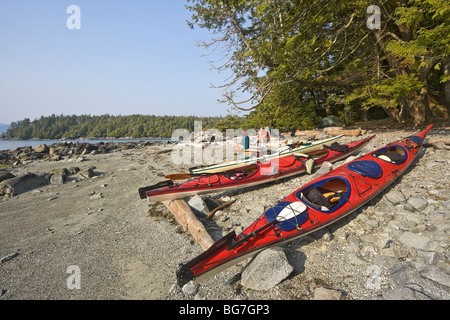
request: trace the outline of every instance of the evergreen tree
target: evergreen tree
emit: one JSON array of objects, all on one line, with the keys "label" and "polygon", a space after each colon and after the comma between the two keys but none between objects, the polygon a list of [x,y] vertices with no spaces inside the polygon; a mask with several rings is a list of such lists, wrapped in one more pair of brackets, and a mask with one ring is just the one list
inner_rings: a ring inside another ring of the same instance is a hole
[{"label": "evergreen tree", "polygon": [[[327,1],[307,0],[225,0],[221,1],[199,0],[187,0],[187,7],[192,14],[189,26],[208,29],[214,38],[198,45],[211,50],[223,49],[227,57],[215,66],[218,70],[232,70],[234,77],[225,85],[224,101],[241,110],[255,110],[251,120],[258,114],[262,121],[276,121],[274,116],[280,116],[280,111],[305,118],[305,126],[317,123],[317,117],[329,114],[351,114],[353,109],[380,107],[395,121],[402,122],[410,119],[416,123],[428,122],[430,114],[430,100],[438,104],[449,104],[450,94],[449,74],[450,70],[450,6],[448,1],[430,0],[379,0],[375,1],[363,0],[354,1],[338,0]],[[373,12],[366,13],[375,4],[380,10],[380,28],[367,24]],[[236,101],[235,97],[241,92],[251,92],[250,100]],[[271,114],[266,116],[259,109]]]}]

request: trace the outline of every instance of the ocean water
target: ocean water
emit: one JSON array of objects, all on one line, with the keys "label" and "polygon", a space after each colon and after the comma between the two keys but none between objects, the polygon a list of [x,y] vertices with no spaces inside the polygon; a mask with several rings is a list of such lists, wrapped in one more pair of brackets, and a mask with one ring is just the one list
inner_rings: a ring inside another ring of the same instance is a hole
[{"label": "ocean water", "polygon": [[63,141],[70,142],[85,142],[93,144],[100,142],[125,142],[132,141],[130,142],[147,141],[168,141],[171,139],[114,139],[96,140],[92,140],[87,139],[83,140],[0,140],[0,150],[6,150],[13,149],[19,147],[24,147],[29,146],[34,147],[41,144],[45,144],[49,146],[54,143],[65,142]]}]

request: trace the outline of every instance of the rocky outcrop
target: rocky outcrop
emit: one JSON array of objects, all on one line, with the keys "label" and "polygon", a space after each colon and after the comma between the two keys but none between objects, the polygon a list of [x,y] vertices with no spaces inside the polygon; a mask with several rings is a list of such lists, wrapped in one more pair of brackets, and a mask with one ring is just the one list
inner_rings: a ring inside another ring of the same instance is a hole
[{"label": "rocky outcrop", "polygon": [[41,187],[49,183],[48,175],[29,173],[22,176],[16,177],[2,181],[0,184],[0,196],[7,196],[11,197],[34,189]]},{"label": "rocky outcrop", "polygon": [[0,151],[0,163],[12,165],[24,164],[35,160],[44,159],[52,161],[58,161],[64,158],[83,159],[82,156],[87,155],[102,154],[115,151],[116,150],[125,150],[138,148],[142,148],[147,146],[171,143],[171,141],[167,142],[153,141],[140,141],[136,142],[132,141],[114,142],[101,142],[93,144],[86,142],[67,142],[65,141],[52,144],[48,146],[44,143],[33,148],[29,147],[20,147],[13,149]]}]

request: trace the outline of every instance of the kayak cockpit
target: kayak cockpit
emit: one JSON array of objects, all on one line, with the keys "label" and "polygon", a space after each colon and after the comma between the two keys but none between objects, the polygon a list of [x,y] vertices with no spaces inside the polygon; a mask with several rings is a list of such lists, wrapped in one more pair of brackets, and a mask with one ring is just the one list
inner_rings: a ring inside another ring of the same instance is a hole
[{"label": "kayak cockpit", "polygon": [[256,167],[249,170],[242,169],[232,170],[234,171],[224,172],[223,175],[224,177],[231,180],[240,180],[246,178],[248,178],[254,175],[258,172],[259,168],[257,167]]},{"label": "kayak cockpit", "polygon": [[335,211],[347,202],[350,196],[351,188],[349,181],[343,177],[333,177],[321,180],[305,188],[300,189],[296,193],[296,197],[310,207],[325,213],[330,213]]},{"label": "kayak cockpit", "polygon": [[376,157],[384,161],[398,165],[402,164],[403,163],[407,160],[408,156],[408,154],[406,150],[403,146],[395,145],[397,146],[391,146],[380,149],[371,154],[373,155],[372,156]]}]

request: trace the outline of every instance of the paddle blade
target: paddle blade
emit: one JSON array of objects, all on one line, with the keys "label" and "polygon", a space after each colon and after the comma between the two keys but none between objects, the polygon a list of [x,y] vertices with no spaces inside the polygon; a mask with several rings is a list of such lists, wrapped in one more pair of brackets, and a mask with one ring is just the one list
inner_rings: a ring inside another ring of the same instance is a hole
[{"label": "paddle blade", "polygon": [[175,180],[183,180],[188,179],[192,177],[192,175],[183,173],[179,174],[175,174],[167,175],[165,177],[166,179]]}]

